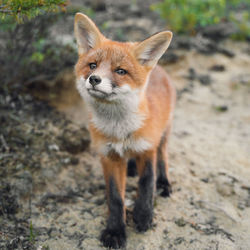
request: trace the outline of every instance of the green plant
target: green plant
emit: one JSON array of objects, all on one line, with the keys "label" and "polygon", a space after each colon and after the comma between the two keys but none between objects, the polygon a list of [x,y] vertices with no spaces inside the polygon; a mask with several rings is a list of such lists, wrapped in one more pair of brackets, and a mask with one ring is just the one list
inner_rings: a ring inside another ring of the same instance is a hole
[{"label": "green plant", "polygon": [[229,20],[233,22],[237,28],[238,31],[231,35],[234,40],[244,40],[247,38],[245,37],[250,37],[250,16],[249,11],[242,11],[240,18],[236,18],[238,17],[232,13],[231,14],[229,18]]},{"label": "green plant", "polygon": [[234,22],[240,29],[242,34],[248,35],[249,23],[249,15],[244,14],[243,20],[239,20],[236,18],[235,11],[238,7],[243,6],[249,10],[250,6],[249,0],[202,0],[204,1],[196,0],[163,0],[163,1],[152,5],[151,9],[159,13],[162,18],[166,21],[168,26],[174,31],[178,33],[185,33],[194,34],[199,28],[204,26],[216,24],[223,21],[229,20]]},{"label": "green plant", "polygon": [[49,29],[59,18],[58,14],[51,15],[41,15],[29,21],[25,21],[23,24],[16,23],[12,20],[8,23],[6,18],[0,25],[0,36],[2,40],[0,44],[0,72],[1,84],[5,84],[17,81],[21,83],[40,74],[46,75],[51,77],[63,67],[69,63],[69,58],[72,65],[74,58],[74,52],[69,48],[62,44],[57,43],[49,38]]},{"label": "green plant", "polygon": [[15,18],[18,23],[25,21],[26,18],[30,19],[42,14],[49,12],[54,12],[60,10],[65,10],[66,2],[66,0],[1,0],[0,5],[0,18],[3,19],[7,16],[10,16]]},{"label": "green plant", "polygon": [[[1,39],[0,48],[0,71],[1,85],[7,86],[8,84],[15,83],[17,84],[14,86],[24,86],[23,83],[41,75],[46,79],[51,79],[62,69],[73,65],[77,55],[73,47],[69,45],[65,45],[51,38],[49,30],[57,21],[75,13],[77,10],[71,8],[65,13],[60,12],[54,13],[46,13],[45,9],[42,8],[42,12],[30,20],[31,16],[25,16],[23,11],[17,14],[23,15],[20,23],[20,19],[15,19],[15,14],[8,12],[8,15],[5,14],[4,19],[1,20],[0,25],[0,35]],[[81,9],[87,9],[90,14],[92,9],[81,7]],[[17,1],[20,2],[29,2],[29,0]],[[48,0],[42,2],[47,4]],[[0,7],[0,12],[3,11]],[[15,0],[7,2],[13,2]],[[51,4],[54,1],[50,1]],[[4,10],[7,10],[5,6]],[[0,15],[3,18],[1,12]]]},{"label": "green plant", "polygon": [[33,243],[34,243],[36,235],[35,234],[33,230],[33,225],[31,220],[29,230],[30,230],[29,239],[30,242]]}]

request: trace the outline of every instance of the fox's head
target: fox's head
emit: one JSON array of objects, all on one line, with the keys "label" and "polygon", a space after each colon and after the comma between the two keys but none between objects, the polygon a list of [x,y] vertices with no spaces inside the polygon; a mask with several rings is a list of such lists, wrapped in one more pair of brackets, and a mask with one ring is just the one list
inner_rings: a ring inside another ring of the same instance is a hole
[{"label": "fox's head", "polygon": [[77,41],[79,58],[75,68],[77,80],[77,87],[81,95],[88,101],[111,103],[118,103],[129,98],[138,98],[145,88],[150,71],[156,64],[169,45],[173,34],[169,31],[160,32],[152,36],[141,42],[131,43],[123,43],[109,40],[102,35],[94,23],[85,15],[77,13],[75,17],[75,36]]}]

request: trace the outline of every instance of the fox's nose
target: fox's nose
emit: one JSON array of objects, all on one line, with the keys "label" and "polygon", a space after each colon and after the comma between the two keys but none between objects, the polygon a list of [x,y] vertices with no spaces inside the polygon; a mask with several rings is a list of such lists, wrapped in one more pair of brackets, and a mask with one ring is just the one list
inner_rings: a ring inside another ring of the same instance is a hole
[{"label": "fox's nose", "polygon": [[94,87],[95,86],[101,83],[101,78],[100,77],[96,75],[92,75],[89,79],[90,84]]}]

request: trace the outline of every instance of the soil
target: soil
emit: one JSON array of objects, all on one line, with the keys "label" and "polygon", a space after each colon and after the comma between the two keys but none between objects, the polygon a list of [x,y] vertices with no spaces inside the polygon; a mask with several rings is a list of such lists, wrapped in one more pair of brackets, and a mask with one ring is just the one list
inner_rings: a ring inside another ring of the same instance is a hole
[{"label": "soil", "polygon": [[[126,249],[148,250],[155,249],[250,249],[250,143],[250,47],[248,43],[232,41],[228,39],[218,42],[202,37],[191,38],[177,37],[169,51],[161,60],[161,64],[169,74],[176,87],[178,95],[173,128],[169,146],[170,177],[173,189],[172,197],[166,199],[156,195],[154,222],[152,229],[144,233],[137,233],[134,227],[131,214],[137,186],[137,178],[129,177],[127,183],[126,204],[128,208],[127,231],[128,240]],[[75,89],[73,70],[68,69],[59,74],[53,81],[43,83],[42,88],[32,88],[32,93],[15,90],[7,91],[0,88],[0,249],[84,249],[91,250],[104,249],[99,240],[101,230],[104,229],[107,216],[104,181],[98,156],[90,145],[90,138],[86,128],[87,120],[86,108]],[[117,1],[117,6],[105,6],[107,12],[119,7],[121,1]],[[159,21],[155,23],[154,29],[160,28],[163,24]],[[144,18],[152,23],[150,14]],[[131,31],[129,37],[134,38],[135,34]],[[44,100],[39,102],[35,97]]]}]

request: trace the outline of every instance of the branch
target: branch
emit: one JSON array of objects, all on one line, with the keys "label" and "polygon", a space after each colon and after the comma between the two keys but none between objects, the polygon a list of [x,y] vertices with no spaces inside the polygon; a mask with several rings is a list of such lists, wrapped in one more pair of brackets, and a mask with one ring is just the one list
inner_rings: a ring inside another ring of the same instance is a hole
[{"label": "branch", "polygon": [[7,7],[6,5],[0,5],[0,13],[8,13],[12,12],[12,11],[8,9],[3,9]]}]

